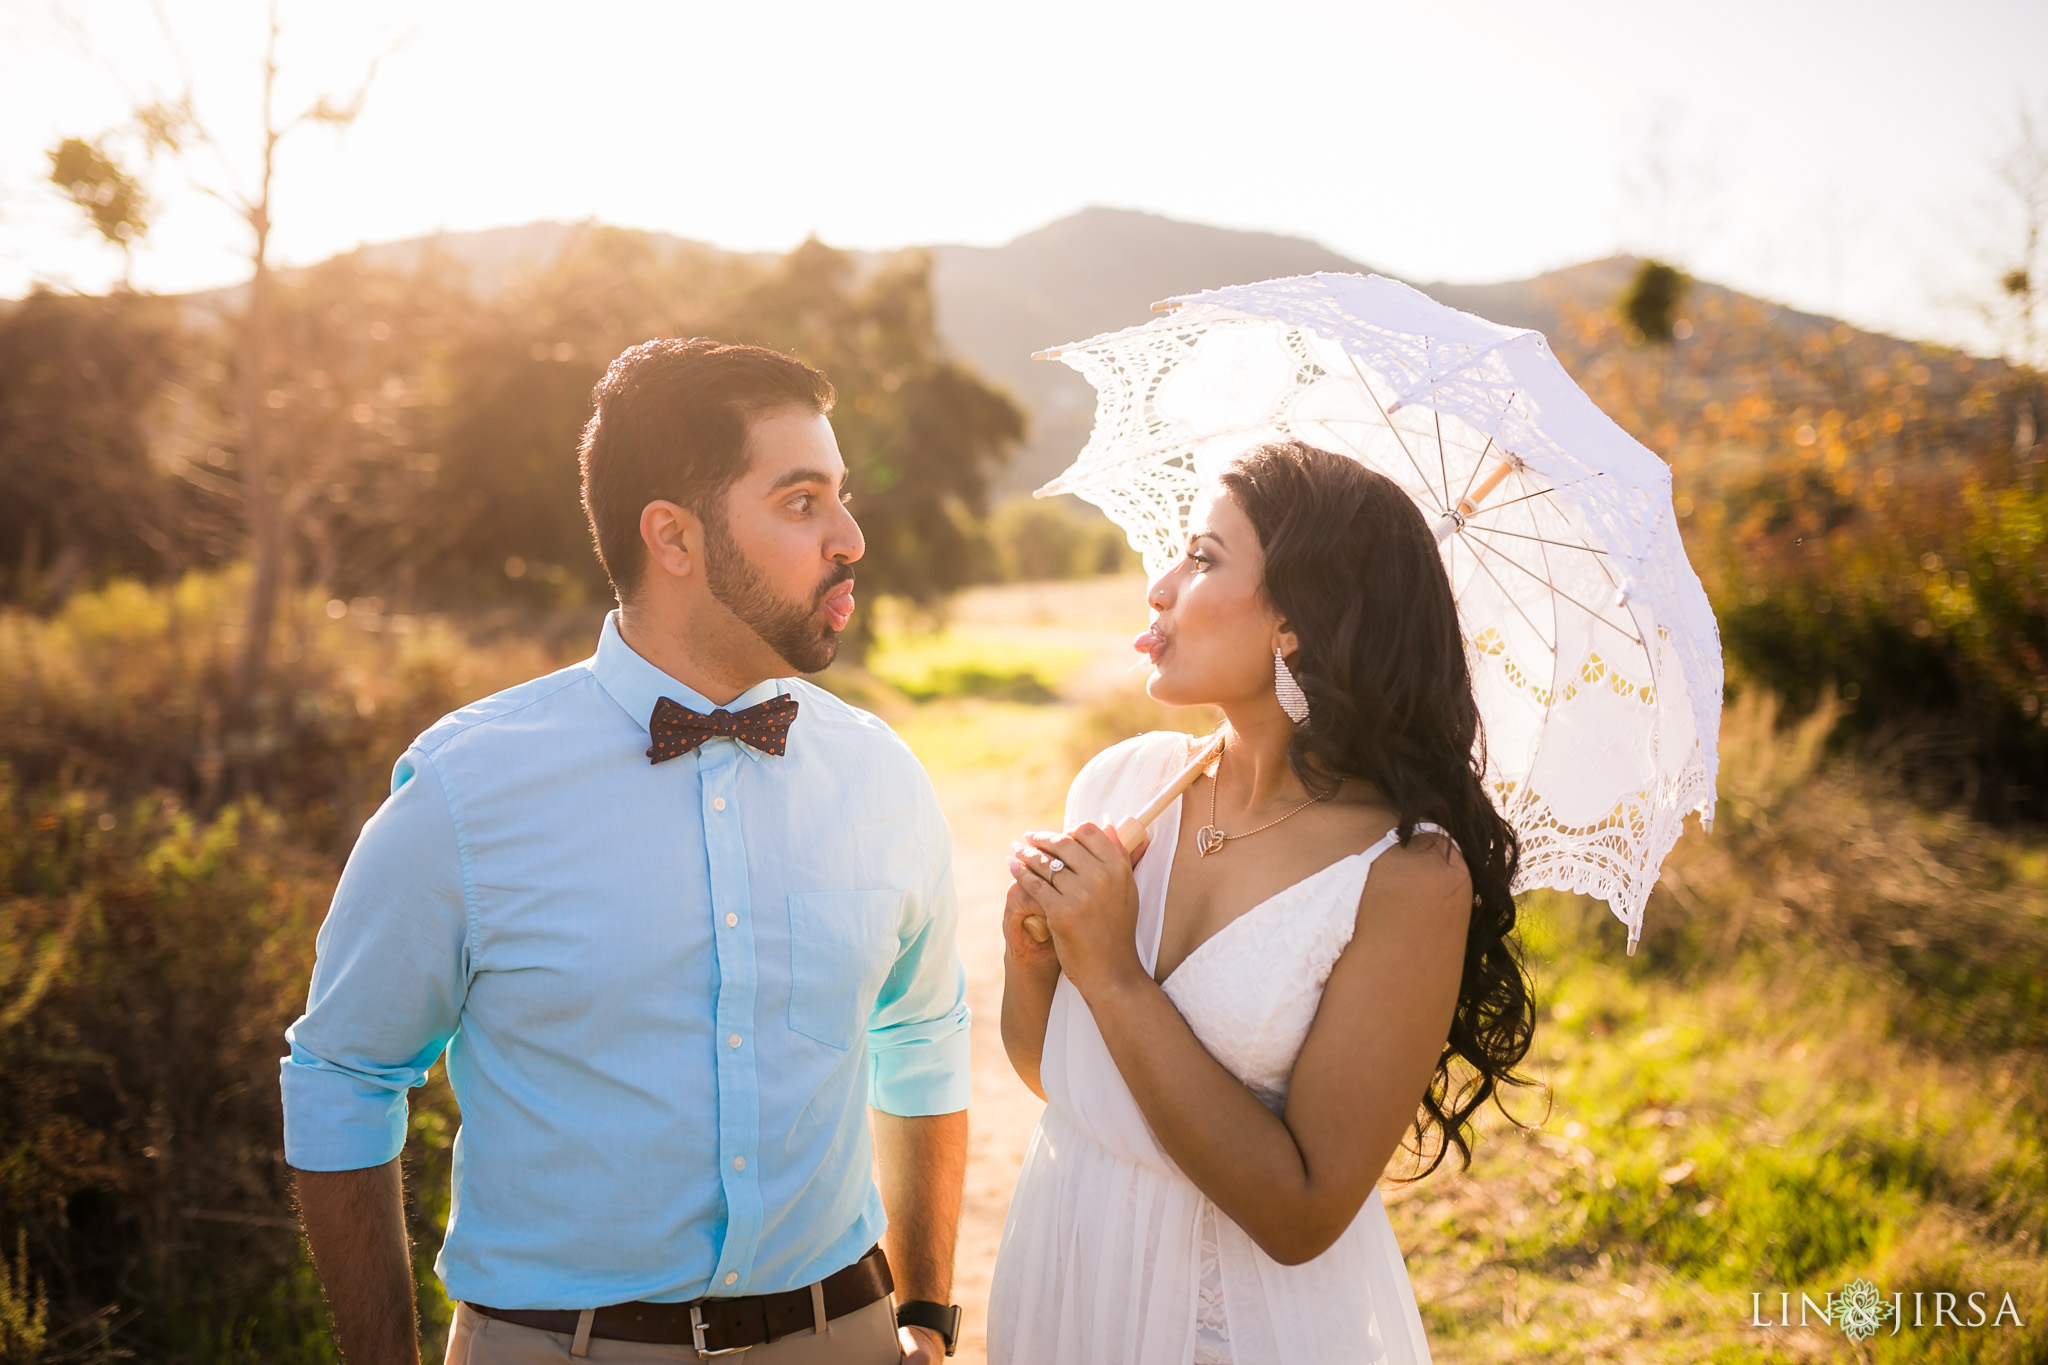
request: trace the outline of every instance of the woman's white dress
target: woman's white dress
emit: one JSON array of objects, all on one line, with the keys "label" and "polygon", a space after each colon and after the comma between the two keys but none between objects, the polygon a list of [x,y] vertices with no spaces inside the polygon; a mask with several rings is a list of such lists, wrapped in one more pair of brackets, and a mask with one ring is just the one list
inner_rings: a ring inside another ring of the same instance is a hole
[{"label": "woman's white dress", "polygon": [[[1079,993],[1062,976],[1051,1007],[1040,1073],[1048,1104],[1026,1154],[1009,1210],[992,1283],[988,1335],[990,1365],[1313,1365],[1428,1365],[1429,1349],[1404,1262],[1377,1188],[1336,1243],[1312,1261],[1290,1267],[1273,1260],[1189,1181],[1156,1142]],[[1354,932],[1359,899],[1372,862],[1393,839],[1329,865],[1262,902],[1196,948],[1162,986],[1206,1049],[1275,1112],[1281,1112],[1293,1064],[1312,1022],[1329,972]],[[1191,757],[1188,736],[1154,731],[1098,754],[1074,781],[1067,803],[1067,825],[1132,812]],[[1155,968],[1167,884],[1183,803],[1177,800],[1151,828],[1152,852],[1138,863],[1137,947],[1148,972]]]}]

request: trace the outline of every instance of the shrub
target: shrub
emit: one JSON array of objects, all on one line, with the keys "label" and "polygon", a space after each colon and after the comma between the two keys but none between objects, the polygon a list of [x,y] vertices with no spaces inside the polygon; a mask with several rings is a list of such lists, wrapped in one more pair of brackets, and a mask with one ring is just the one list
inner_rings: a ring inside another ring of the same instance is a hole
[{"label": "shrub", "polygon": [[1004,502],[990,515],[988,529],[1001,576],[1008,581],[1056,580],[1131,571],[1139,566],[1138,556],[1130,548],[1121,530],[1093,510],[1083,511],[1067,498],[1049,502],[1020,495]]},{"label": "shrub", "polygon": [[1136,735],[1162,729],[1180,730],[1193,735],[1210,735],[1222,721],[1221,712],[1211,707],[1168,707],[1154,700],[1140,687],[1122,687],[1101,692],[1090,698],[1069,734],[1067,756],[1075,771],[1102,750]]},{"label": "shrub", "polygon": [[[325,1321],[319,1297],[302,1261],[287,1193],[277,1079],[282,1030],[302,1005],[315,928],[332,883],[329,865],[294,844],[283,821],[253,802],[237,802],[205,822],[163,797],[116,801],[81,789],[28,791],[0,768],[0,1072],[7,1076],[8,1103],[0,1109],[0,1228],[22,1232],[48,1293],[49,1347],[87,1348],[113,1330],[154,1357],[265,1360],[299,1355]],[[118,1302],[124,1318],[111,1322],[101,1311]]]},{"label": "shrub", "polygon": [[1830,699],[1780,733],[1778,702],[1751,689],[1724,713],[1716,825],[1712,838],[1684,840],[1668,862],[1646,914],[1641,946],[1650,970],[1686,978],[1716,970],[1745,955],[1837,958],[1891,984],[1896,1008],[1890,1027],[1932,1045],[1984,1052],[2012,1048],[2048,1053],[2048,852],[1951,812],[1929,811],[1912,802],[1885,777],[1849,760],[1827,762],[1824,744],[1842,709]]},{"label": "shrub", "polygon": [[1551,1262],[1627,1248],[1710,1288],[1817,1285],[1839,1271],[1904,1263],[1917,1230],[1943,1218],[1967,1225],[1970,1257],[2022,1254],[2035,1274],[2048,1211],[2048,853],[1963,817],[1916,808],[1884,776],[1826,750],[1840,707],[1829,700],[1787,726],[1774,699],[1750,689],[1723,716],[1720,797],[1713,836],[1684,838],[1666,862],[1635,960],[1618,957],[1619,927],[1598,904],[1546,892],[1529,898],[1549,1017],[1541,1031],[1567,1124],[1530,1141],[1549,1154],[1555,1215],[1518,1231],[1521,1254]]},{"label": "shrub", "polygon": [[121,799],[165,792],[203,816],[241,798],[258,798],[313,847],[339,859],[387,791],[390,765],[415,734],[462,703],[556,666],[549,652],[531,641],[507,640],[479,648],[440,620],[387,613],[376,599],[333,605],[316,595],[301,596],[282,613],[275,665],[263,690],[241,709],[229,702],[244,597],[243,570],[190,574],[174,586],[148,587],[129,581],[75,597],[48,619],[21,612],[0,612],[0,756],[28,788],[86,786]]},{"label": "shrub", "polygon": [[[0,1165],[0,1239],[22,1239],[0,1283],[0,1358],[94,1359],[125,1351],[167,1361],[332,1361],[319,1287],[301,1247],[283,1154],[277,1066],[286,1025],[303,1009],[316,929],[355,831],[386,793],[391,762],[417,732],[464,701],[554,666],[553,652],[531,640],[473,644],[442,623],[393,615],[362,601],[331,615],[321,600],[301,599],[287,612],[271,689],[242,730],[223,702],[243,599],[236,574],[190,576],[172,588],[122,584],[75,597],[50,619],[0,613]],[[409,1206],[425,1324],[431,1339],[448,1310],[430,1270],[445,1222],[454,1103],[439,1080],[414,1098]]]},{"label": "shrub", "polygon": [[1687,298],[1684,337],[1671,346],[1628,347],[1619,310],[1563,307],[1556,352],[1602,410],[1672,464],[1677,521],[1718,616],[1730,662],[1802,712],[1827,693],[1846,699],[1835,740],[1914,778],[1921,800],[1965,805],[1979,818],[2007,824],[2048,820],[2048,443],[2048,381],[2040,372],[1868,333],[1699,284]]}]

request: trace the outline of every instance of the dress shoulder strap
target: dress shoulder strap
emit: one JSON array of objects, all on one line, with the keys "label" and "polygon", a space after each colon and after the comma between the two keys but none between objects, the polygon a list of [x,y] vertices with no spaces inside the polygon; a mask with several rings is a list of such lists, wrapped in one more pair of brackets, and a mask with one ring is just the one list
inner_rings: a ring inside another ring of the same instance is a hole
[{"label": "dress shoulder strap", "polygon": [[[1389,848],[1393,847],[1398,841],[1398,826],[1383,835],[1381,839],[1364,851],[1366,861],[1368,865]],[[1413,827],[1413,833],[1431,832],[1442,835],[1456,846],[1456,840],[1447,830],[1434,822],[1418,821]]]}]

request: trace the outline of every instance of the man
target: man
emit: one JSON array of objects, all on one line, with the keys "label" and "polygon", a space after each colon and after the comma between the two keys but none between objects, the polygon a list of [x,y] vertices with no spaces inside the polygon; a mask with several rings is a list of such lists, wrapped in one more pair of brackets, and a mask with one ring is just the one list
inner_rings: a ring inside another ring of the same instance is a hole
[{"label": "man", "polygon": [[786,673],[824,669],[853,610],[851,566],[865,546],[842,497],[846,471],[827,417],[834,394],[823,375],[777,352],[698,339],[652,341],[623,352],[600,383],[581,447],[584,505],[619,601],[591,659],[458,710],[422,734],[397,762],[391,796],[362,830],[321,931],[309,1002],[282,1064],[286,1141],[311,1246],[349,1365],[418,1360],[398,1161],[407,1093],[446,1049],[449,1079],[462,1110],[449,1229],[436,1268],[458,1309],[446,1359],[453,1365],[552,1360],[673,1361],[744,1348],[747,1365],[932,1362],[948,1349],[958,1316],[947,1301],[965,1160],[969,1017],[956,941],[948,832],[927,776],[885,724]]}]

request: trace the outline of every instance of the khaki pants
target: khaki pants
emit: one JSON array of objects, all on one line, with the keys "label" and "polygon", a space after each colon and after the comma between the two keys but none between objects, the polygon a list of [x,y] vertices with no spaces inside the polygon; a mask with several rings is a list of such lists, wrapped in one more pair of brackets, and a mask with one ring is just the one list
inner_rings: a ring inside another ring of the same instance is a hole
[{"label": "khaki pants", "polygon": [[[734,1365],[899,1365],[901,1358],[892,1297],[886,1295],[869,1306],[832,1320],[823,1335],[806,1331],[712,1360]],[[518,1325],[480,1314],[466,1304],[457,1303],[444,1365],[564,1365],[571,1360],[572,1336]],[[691,1346],[630,1342],[592,1336],[585,1359],[596,1365],[651,1365],[699,1360]]]}]

